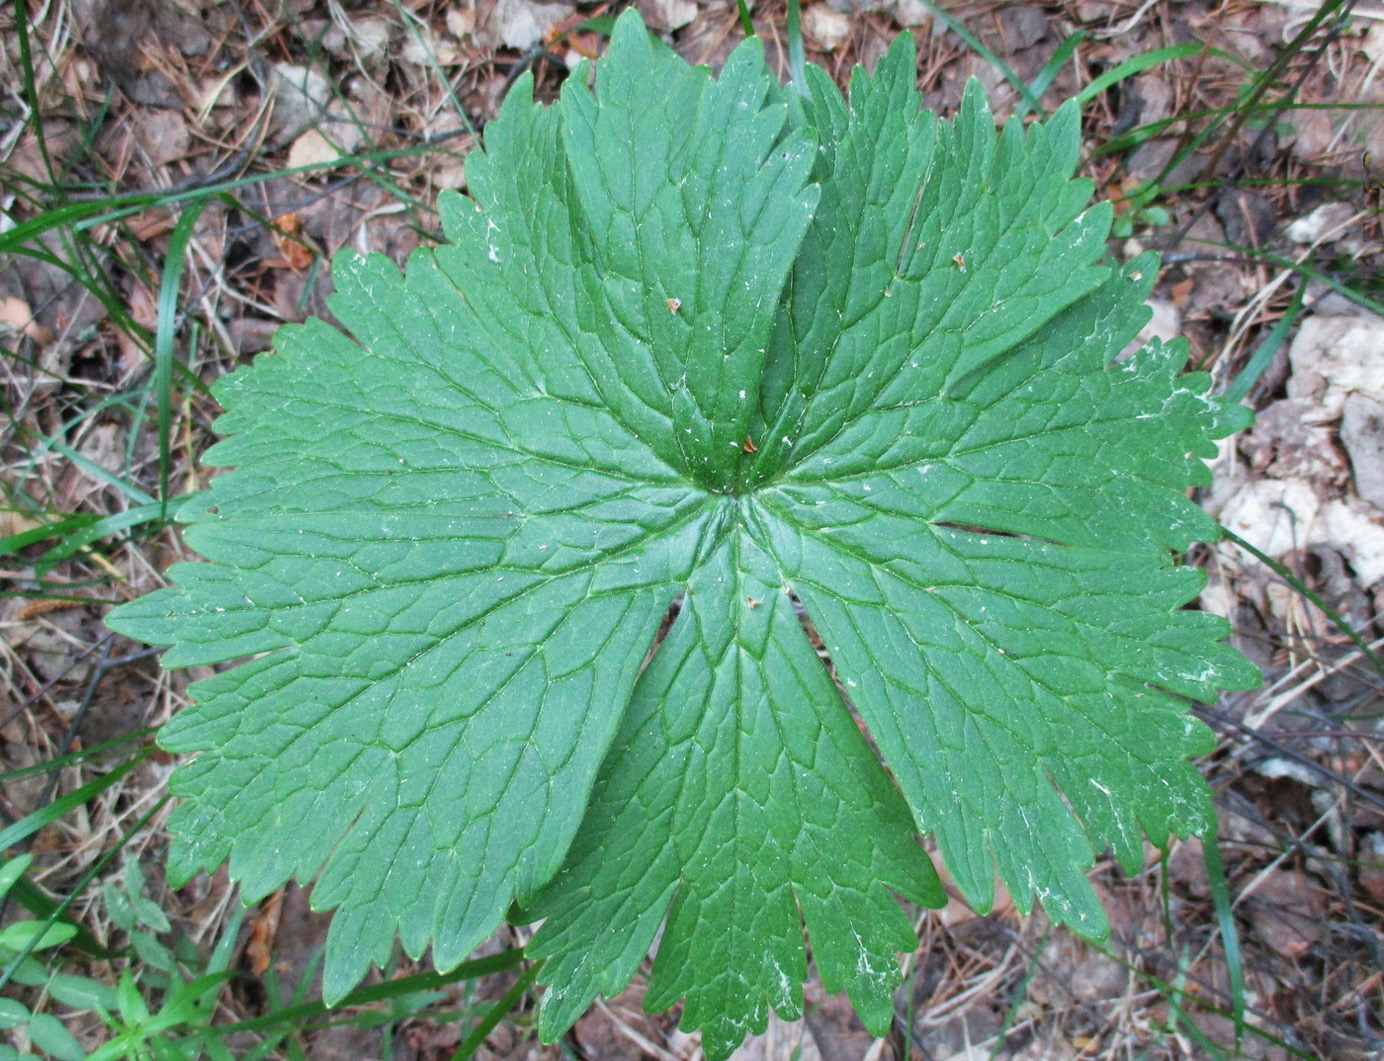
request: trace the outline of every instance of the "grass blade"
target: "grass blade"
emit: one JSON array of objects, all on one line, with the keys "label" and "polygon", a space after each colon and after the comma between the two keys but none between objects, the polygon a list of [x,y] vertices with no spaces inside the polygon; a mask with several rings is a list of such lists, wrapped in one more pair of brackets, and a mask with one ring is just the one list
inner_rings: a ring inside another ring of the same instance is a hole
[{"label": "grass blade", "polygon": [[1107,71],[1088,84],[1077,96],[1078,104],[1082,105],[1119,82],[1162,63],[1198,54],[1208,46],[1195,42],[1189,42],[1158,49],[1130,58]]},{"label": "grass blade", "polygon": [[[1029,85],[1029,89],[1034,99],[1039,100],[1050,86],[1063,65],[1071,56],[1079,45],[1089,38],[1090,34],[1085,31],[1078,31],[1065,39],[1058,47],[1039,73]],[[1021,101],[1015,112],[1017,117],[1023,118],[1031,111],[1027,101]]]},{"label": "grass blade", "polygon": [[1218,842],[1214,834],[1202,838],[1203,855],[1224,950],[1235,1031],[1235,1048],[1238,1056],[1244,1033],[1246,1009],[1243,968],[1230,895]]},{"label": "grass blade", "polygon": [[788,0],[786,31],[791,84],[800,95],[806,96],[808,92],[805,71],[805,54],[801,22],[800,0]]},{"label": "grass blade", "polygon": [[737,0],[737,6],[742,29],[748,39],[756,36],[750,11],[745,0]]},{"label": "grass blade", "polygon": [[28,766],[0,772],[0,783],[9,783],[34,775],[53,772],[74,764],[82,762],[114,749],[142,739],[155,731],[153,727],[146,727],[97,744]]},{"label": "grass blade", "polygon": [[1297,592],[1317,607],[1370,661],[1380,674],[1384,676],[1384,659],[1371,648],[1370,644],[1314,591],[1280,563],[1224,526],[1219,524],[1220,533],[1222,537],[1245,550],[1268,567]]},{"label": "grass blade", "polygon": [[101,518],[94,513],[80,513],[66,516],[51,523],[47,523],[0,539],[0,557],[10,555],[36,543],[78,532],[84,529]]},{"label": "grass blade", "polygon": [[39,97],[33,65],[30,39],[28,29],[29,21],[27,7],[24,0],[14,0],[13,4],[26,101],[29,108],[29,117],[43,164],[50,181],[55,181],[55,171],[50,157],[44,130]]},{"label": "grass blade", "polygon": [[540,960],[530,965],[515,983],[487,1013],[477,1024],[452,1057],[451,1061],[468,1061],[485,1041],[488,1036],[512,1009],[533,983],[544,962]]},{"label": "grass blade", "polygon": [[974,51],[1001,72],[1002,76],[1017,90],[1022,104],[1029,110],[1042,113],[1041,105],[1028,86],[1018,74],[998,57],[977,37],[973,34],[958,20],[932,0],[921,0],[940,22],[957,35]]},{"label": "grass blade", "polygon": [[[92,543],[110,535],[150,522],[166,523],[166,500],[129,509],[91,522],[68,533],[61,542],[49,549],[36,561],[35,572],[40,578],[54,566]],[[195,495],[180,495],[172,500],[181,500]]]},{"label": "grass blade", "polygon": [[0,852],[18,843],[108,789],[126,775],[145,758],[145,752],[140,752],[113,770],[34,811],[0,832]]},{"label": "grass blade", "polygon": [[[518,964],[523,958],[523,949],[513,948],[496,954],[466,962],[445,974],[430,973],[401,978],[360,988],[350,993],[332,1008],[337,1010],[386,1000],[423,990],[427,990],[501,971]],[[328,1014],[330,1009],[319,1001],[282,1008],[262,1016],[231,1024],[219,1029],[223,1036],[236,1032],[260,1032],[298,1023]]]},{"label": "grass blade", "polygon": [[50,448],[99,481],[115,489],[139,505],[156,504],[155,498],[133,485],[121,479],[100,465],[74,450],[66,444],[54,441]]},{"label": "grass blade", "polygon": [[114,220],[158,203],[158,197],[152,193],[108,198],[74,203],[53,209],[16,225],[8,231],[0,234],[0,254],[27,253],[24,245],[52,230],[107,214],[113,206],[119,206],[124,212],[108,219]]},{"label": "grass blade", "polygon": [[193,203],[183,211],[170,237],[164,272],[159,292],[155,341],[155,381],[158,416],[160,518],[166,519],[168,499],[168,482],[171,460],[170,434],[173,351],[178,299],[186,249],[207,199],[202,199]]},{"label": "grass blade", "polygon": [[1303,283],[1299,286],[1288,308],[1256,350],[1250,360],[1225,391],[1225,398],[1232,402],[1240,402],[1244,400],[1272,361],[1301,312],[1307,285]]}]

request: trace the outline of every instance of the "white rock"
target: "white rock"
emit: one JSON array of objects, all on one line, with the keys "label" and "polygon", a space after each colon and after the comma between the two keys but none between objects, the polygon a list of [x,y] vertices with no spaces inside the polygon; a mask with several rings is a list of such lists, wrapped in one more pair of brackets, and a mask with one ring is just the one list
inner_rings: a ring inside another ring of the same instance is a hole
[{"label": "white rock", "polygon": [[[1226,500],[1219,514],[1221,524],[1275,560],[1309,544],[1314,533],[1320,533],[1316,527],[1321,505],[1313,486],[1301,480],[1264,479],[1244,483]],[[1258,561],[1237,546],[1227,546],[1228,551],[1245,567],[1257,566]]]},{"label": "white rock", "polygon": [[1376,64],[1384,63],[1384,24],[1376,22],[1370,26],[1361,42],[1362,51]]},{"label": "white rock", "polygon": [[455,42],[434,33],[427,25],[416,27],[417,32],[410,31],[404,41],[400,50],[400,56],[407,63],[426,67],[430,67],[434,62],[441,66],[455,65],[462,60]]},{"label": "white rock", "polygon": [[1359,497],[1384,513],[1384,404],[1364,394],[1355,393],[1348,396],[1345,402],[1339,434],[1340,441],[1349,456]]},{"label": "white rock", "polygon": [[1368,588],[1384,579],[1384,527],[1377,511],[1363,502],[1337,501],[1328,502],[1324,509],[1318,539],[1341,552],[1349,562],[1362,586]]},{"label": "white rock", "polygon": [[362,59],[370,59],[380,55],[387,49],[391,41],[393,28],[387,20],[377,17],[366,17],[351,23],[349,32],[359,50]]},{"label": "white rock", "polygon": [[391,42],[394,28],[386,19],[372,16],[354,20],[344,18],[328,27],[321,37],[322,46],[334,56],[345,59],[354,58],[369,60],[382,57]]},{"label": "white rock", "polygon": [[1311,244],[1316,242],[1328,233],[1336,235],[1344,234],[1346,224],[1356,213],[1355,207],[1349,202],[1334,202],[1321,205],[1303,217],[1297,219],[1287,226],[1285,233],[1290,240],[1300,244]]},{"label": "white rock", "polygon": [[332,94],[330,84],[325,76],[314,69],[284,62],[274,64],[271,69],[269,89],[275,100],[271,119],[275,141],[280,143],[289,141],[321,117]]},{"label": "white rock", "polygon": [[1289,349],[1289,358],[1294,373],[1288,384],[1289,396],[1317,401],[1321,411],[1313,420],[1323,423],[1340,418],[1347,394],[1359,393],[1384,402],[1384,319],[1373,315],[1342,317],[1323,317],[1315,315],[1304,320]]},{"label": "white rock", "polygon": [[466,185],[466,173],[464,159],[449,159],[436,166],[432,172],[432,181],[434,186],[441,189],[463,189]]},{"label": "white rock", "polygon": [[1213,572],[1209,577],[1207,584],[1198,597],[1198,604],[1201,610],[1233,621],[1241,597],[1229,579]]},{"label": "white rock", "polygon": [[190,145],[190,132],[186,122],[179,113],[168,110],[153,110],[145,113],[141,121],[136,122],[136,137],[144,150],[151,166],[161,166],[177,160],[186,155]]},{"label": "white rock", "polygon": [[849,40],[853,29],[850,17],[821,4],[806,8],[802,14],[804,35],[824,51],[833,51],[838,49]]},{"label": "white rock", "polygon": [[289,152],[287,162],[289,168],[330,163],[341,157],[341,153],[318,129],[309,129],[294,140]]},{"label": "white rock", "polygon": [[475,12],[473,8],[456,6],[449,8],[445,18],[445,23],[448,31],[451,35],[459,40],[471,37],[475,29]]},{"label": "white rock", "polygon": [[895,20],[900,26],[907,28],[924,28],[931,24],[933,16],[931,10],[920,0],[896,0],[893,6],[893,12]]},{"label": "white rock", "polygon": [[1152,299],[1145,304],[1153,311],[1151,319],[1138,334],[1136,341],[1143,345],[1155,337],[1166,343],[1180,335],[1182,322],[1181,313],[1171,301]]},{"label": "white rock", "polygon": [[1257,773],[1272,780],[1292,779],[1313,789],[1317,788],[1321,781],[1320,776],[1298,762],[1279,757],[1274,757],[1256,762],[1250,767]]},{"label": "white rock", "polygon": [[663,32],[671,32],[689,24],[697,17],[697,5],[689,0],[639,0],[637,6],[650,27]]},{"label": "white rock", "polygon": [[324,108],[332,96],[331,86],[327,78],[314,68],[283,62],[272,65],[271,86],[281,103],[295,103]]},{"label": "white rock", "polygon": [[288,165],[292,167],[329,163],[356,150],[364,137],[360,127],[351,117],[344,102],[334,100],[327,105],[325,117],[295,138],[289,152]]},{"label": "white rock", "polygon": [[[1180,312],[1170,301],[1151,299],[1145,303],[1152,312],[1150,320],[1126,346],[1117,357],[1116,361],[1122,361],[1131,356],[1156,337],[1166,343],[1177,337],[1180,333],[1182,320]],[[1142,253],[1141,247],[1138,253]]]},{"label": "white rock", "polygon": [[[1320,500],[1312,485],[1302,480],[1264,479],[1241,484],[1223,505],[1218,518],[1227,528],[1272,558],[1280,559],[1293,551],[1315,545],[1329,545],[1346,557],[1362,586],[1369,588],[1384,579],[1384,520],[1373,506],[1357,500]],[[1229,544],[1223,547],[1228,557],[1246,569],[1258,566],[1257,559],[1237,546]]]},{"label": "white rock", "polygon": [[[345,58],[347,54],[347,45],[348,39],[346,31],[340,24],[333,23],[323,32],[320,38],[321,46],[331,55],[338,58]],[[305,36],[311,37],[311,33],[305,33]]]},{"label": "white rock", "polygon": [[504,47],[524,51],[539,43],[547,31],[572,12],[573,8],[564,4],[533,3],[528,0],[498,0],[488,19],[488,27],[497,34]]}]

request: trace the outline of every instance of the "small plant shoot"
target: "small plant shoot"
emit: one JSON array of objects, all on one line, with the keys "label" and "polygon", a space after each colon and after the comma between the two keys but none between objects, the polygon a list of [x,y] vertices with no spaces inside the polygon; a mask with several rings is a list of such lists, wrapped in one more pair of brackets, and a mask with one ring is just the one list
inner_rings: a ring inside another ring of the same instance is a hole
[{"label": "small plant shoot", "polygon": [[1251,414],[1210,394],[1209,376],[1183,373],[1187,345],[1155,341],[1121,358],[1145,321],[1157,260],[1105,261],[1112,212],[1075,172],[1080,114],[1071,103],[1040,124],[996,126],[975,83],[951,121],[922,109],[909,36],[842,93],[815,67],[800,89],[779,87],[754,39],[735,49],[718,77],[686,64],[625,13],[603,61],[575,72],[550,108],[520,78],[468,165],[469,193],[440,200],[447,243],[415,252],[404,273],[380,255],[338,257],[333,309],[347,333],[318,320],[280,330],[276,350],[217,384],[224,411],[207,463],[232,468],[178,515],[203,562],[173,567],[173,585],[114,611],[112,628],[168,649],[166,667],[242,662],[191,687],[192,704],[162,730],[160,744],[190,759],[176,772],[171,875],[180,880],[225,862],[250,901],[297,877],[332,919],[323,994],[338,1001],[396,946],[451,969],[509,917],[542,924],[527,951],[544,963],[540,1033],[555,1039],[594,1001],[629,982],[661,932],[646,1001],[655,1011],[683,1000],[683,1027],[701,1029],[707,1056],[722,1059],[776,1012],[800,1015],[809,958],[828,991],[846,990],[868,1028],[883,1033],[914,932],[898,898],[939,906],[946,896],[919,837],[930,837],[956,888],[980,911],[990,908],[997,874],[1016,902],[1098,939],[1107,923],[1084,872],[1106,848],[1132,871],[1151,841],[1213,831],[1210,792],[1190,760],[1213,746],[1187,702],[1259,682],[1216,617],[1186,608],[1204,578],[1175,555],[1218,529],[1186,494],[1209,479],[1204,459]]}]

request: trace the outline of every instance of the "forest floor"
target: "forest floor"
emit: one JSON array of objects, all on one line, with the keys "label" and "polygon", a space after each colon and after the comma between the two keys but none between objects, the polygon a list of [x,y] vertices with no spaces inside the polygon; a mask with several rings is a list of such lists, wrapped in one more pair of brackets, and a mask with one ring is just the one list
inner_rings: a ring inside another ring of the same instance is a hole
[{"label": "forest floor", "polygon": [[[1194,362],[1259,410],[1256,426],[1225,442],[1204,505],[1276,566],[1232,543],[1198,547],[1191,557],[1210,577],[1198,606],[1231,619],[1234,643],[1264,670],[1265,686],[1198,709],[1220,740],[1200,765],[1216,793],[1224,878],[1196,840],[1178,843],[1135,877],[1103,862],[1091,875],[1114,929],[1098,946],[1001,901],[983,917],[956,899],[940,912],[915,911],[921,945],[907,960],[891,1035],[872,1038],[844,1001],[809,983],[807,1015],[746,1044],[736,1057],[836,1061],[1116,1058],[1371,1058],[1384,1047],[1384,672],[1369,655],[1384,646],[1384,2],[1080,0],[1028,3],[897,0],[812,0],[802,14],[807,57],[845,85],[854,63],[871,67],[901,29],[916,35],[925,105],[950,115],[968,78],[979,78],[999,119],[1041,75],[1045,111],[1124,62],[1146,67],[1083,104],[1084,171],[1119,212],[1114,258],[1153,248],[1164,256],[1147,335],[1187,337]],[[160,672],[155,654],[104,629],[108,607],[160,585],[169,563],[190,556],[157,500],[205,487],[215,405],[204,386],[267,348],[278,325],[326,312],[330,256],[342,248],[381,251],[397,261],[438,234],[437,193],[466,187],[466,155],[520,73],[532,70],[540,98],[554,99],[573,61],[600,53],[613,4],[506,0],[31,0],[21,36],[15,3],[0,13],[0,362],[6,419],[0,427],[0,809],[11,826],[144,750],[133,768],[28,836],[33,881],[112,954],[49,953],[88,981],[114,986],[125,970],[151,1010],[167,1003],[169,961],[204,962],[218,942],[230,978],[214,997],[212,1023],[223,1028],[310,998],[326,922],[291,885],[244,914],[224,870],[174,890],[163,880],[171,757],[153,747],[152,731],[184,702],[189,674]],[[319,1024],[300,1020],[269,1056],[449,1058],[516,977],[514,970]],[[540,1045],[524,991],[475,1056],[699,1061],[701,1045],[668,1014],[643,1013],[639,977],[628,991],[593,1008],[558,1045]],[[735,0],[638,0],[646,21],[690,61],[718,66],[744,34]],[[24,1004],[53,1014],[87,1050],[111,1037],[96,1012],[27,990]],[[785,6],[769,0],[752,13],[771,60],[786,78]],[[252,1027],[210,1036],[239,1056],[259,1042]],[[170,246],[186,239],[181,275],[168,285]],[[160,385],[158,349],[187,367]],[[490,953],[525,942],[507,928]],[[0,1034],[28,1049],[22,1027]],[[161,439],[159,391],[170,398]],[[394,975],[425,970],[401,958]],[[1239,940],[1227,954],[1225,918]]]}]

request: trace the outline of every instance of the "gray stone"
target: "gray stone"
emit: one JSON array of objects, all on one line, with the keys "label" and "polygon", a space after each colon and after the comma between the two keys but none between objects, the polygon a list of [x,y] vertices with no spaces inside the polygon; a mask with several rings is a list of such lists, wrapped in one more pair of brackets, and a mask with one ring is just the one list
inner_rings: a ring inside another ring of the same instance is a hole
[{"label": "gray stone", "polygon": [[1364,394],[1355,393],[1348,396],[1344,403],[1340,439],[1350,458],[1358,496],[1378,508],[1384,511],[1384,404]]}]

